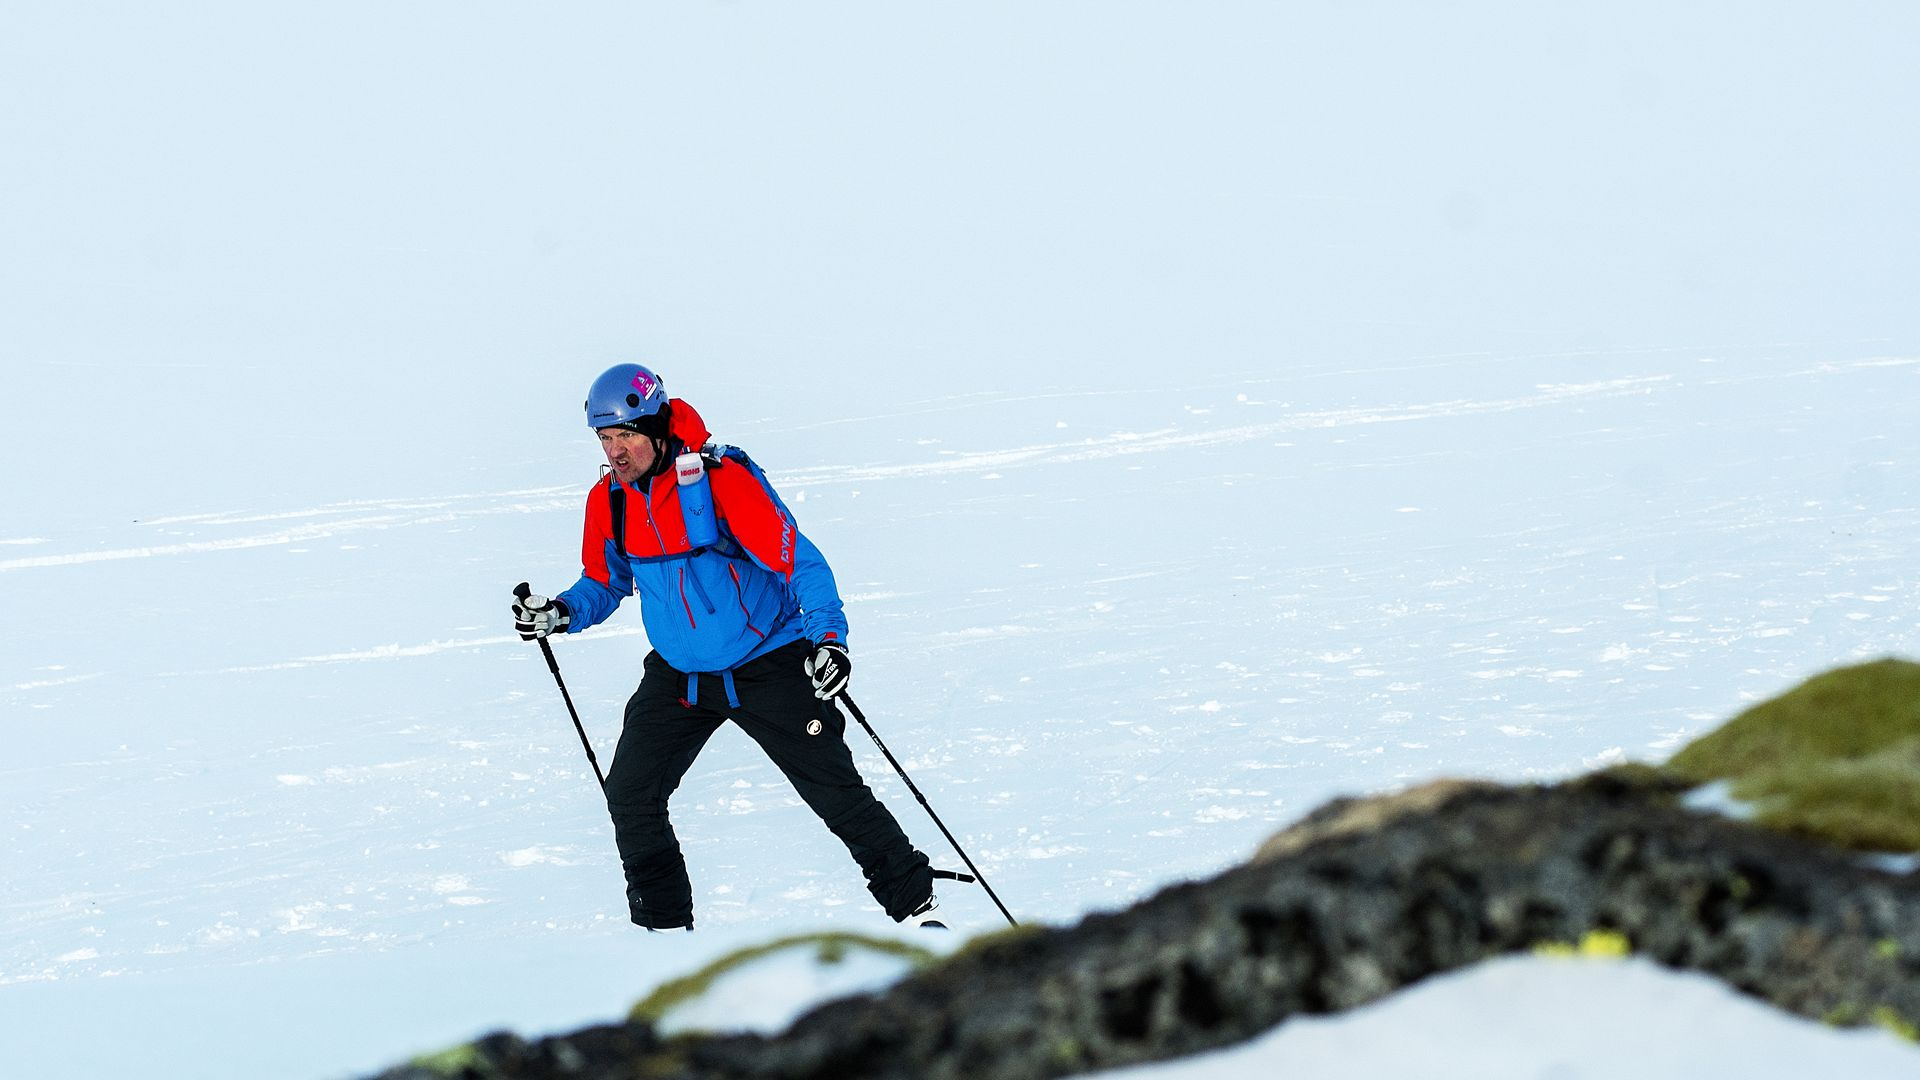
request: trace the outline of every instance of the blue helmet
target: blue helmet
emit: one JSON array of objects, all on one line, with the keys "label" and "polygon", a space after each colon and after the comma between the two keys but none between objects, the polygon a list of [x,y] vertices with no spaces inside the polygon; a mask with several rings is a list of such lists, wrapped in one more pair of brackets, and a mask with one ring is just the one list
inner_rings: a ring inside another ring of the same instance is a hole
[{"label": "blue helmet", "polygon": [[646,367],[630,363],[614,366],[599,376],[592,384],[585,403],[586,416],[590,427],[594,429],[632,424],[661,414],[666,410],[668,398],[660,378]]}]

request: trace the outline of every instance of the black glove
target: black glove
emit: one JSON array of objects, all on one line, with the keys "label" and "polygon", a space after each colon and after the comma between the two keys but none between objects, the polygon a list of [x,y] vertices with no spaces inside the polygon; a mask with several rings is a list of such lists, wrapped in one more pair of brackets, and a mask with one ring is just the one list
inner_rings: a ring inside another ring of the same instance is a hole
[{"label": "black glove", "polygon": [[516,589],[512,607],[516,629],[524,642],[544,638],[554,633],[564,631],[570,622],[570,611],[562,601],[529,592],[527,584],[523,583]]},{"label": "black glove", "polygon": [[814,650],[804,663],[804,669],[812,683],[816,696],[823,700],[830,700],[845,692],[849,681],[851,666],[850,655],[845,646],[837,641],[829,641],[814,644]]}]

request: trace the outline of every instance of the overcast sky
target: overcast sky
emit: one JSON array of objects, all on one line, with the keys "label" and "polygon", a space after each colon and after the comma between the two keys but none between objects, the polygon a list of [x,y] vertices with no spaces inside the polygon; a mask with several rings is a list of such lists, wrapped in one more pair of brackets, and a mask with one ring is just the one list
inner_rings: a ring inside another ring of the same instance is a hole
[{"label": "overcast sky", "polygon": [[[76,468],[91,462],[139,481],[117,489],[130,511],[222,501],[233,488],[299,486],[323,495],[375,494],[359,458],[495,481],[489,439],[578,437],[578,389],[607,362],[647,359],[697,401],[724,393],[830,416],[879,372],[941,392],[978,382],[1107,376],[1127,384],[1454,353],[1874,341],[1909,350],[1920,337],[1911,296],[1920,274],[1920,141],[1911,136],[1920,9],[1905,3],[1780,4],[1050,3],[243,4],[32,4],[10,14],[0,42],[0,360],[12,416],[2,435],[6,486],[23,513],[69,514]],[[501,382],[524,389],[525,416],[500,415]],[[129,416],[138,431],[102,437],[96,425]]]}]

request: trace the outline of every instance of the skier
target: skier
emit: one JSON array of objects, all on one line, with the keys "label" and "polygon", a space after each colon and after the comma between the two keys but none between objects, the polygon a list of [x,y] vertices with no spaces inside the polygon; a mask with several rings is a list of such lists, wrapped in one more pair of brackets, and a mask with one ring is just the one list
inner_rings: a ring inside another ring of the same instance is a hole
[{"label": "skier", "polygon": [[[620,364],[595,379],[585,400],[588,425],[597,432],[609,468],[587,495],[580,579],[557,596],[516,596],[512,610],[522,640],[537,640],[557,632],[576,633],[607,620],[628,594],[637,592],[650,651],[638,687],[626,705],[623,728],[605,785],[633,923],[651,930],[693,928],[693,903],[686,865],[668,816],[668,801],[708,738],[729,718],[758,743],[860,866],[870,892],[893,920],[923,922],[936,905],[928,858],[913,847],[895,819],[864,783],[844,738],[845,722],[833,700],[847,688],[851,665],[842,605],[831,570],[756,464],[736,448],[714,445],[699,414],[684,400],[668,398],[659,377],[639,364]],[[674,466],[685,452],[680,471],[706,480],[704,488],[683,488]],[[700,493],[710,497],[711,517],[701,519]]]}]

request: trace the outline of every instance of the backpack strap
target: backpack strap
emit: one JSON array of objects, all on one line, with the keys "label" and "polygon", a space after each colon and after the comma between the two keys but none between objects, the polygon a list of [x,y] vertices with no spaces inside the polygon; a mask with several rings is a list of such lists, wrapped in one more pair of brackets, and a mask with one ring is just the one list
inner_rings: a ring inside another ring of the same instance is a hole
[{"label": "backpack strap", "polygon": [[624,557],[626,553],[624,538],[626,499],[626,490],[615,477],[608,475],[609,490],[608,494],[611,530],[616,553]]}]

